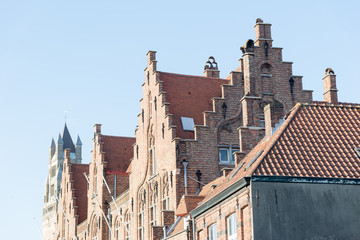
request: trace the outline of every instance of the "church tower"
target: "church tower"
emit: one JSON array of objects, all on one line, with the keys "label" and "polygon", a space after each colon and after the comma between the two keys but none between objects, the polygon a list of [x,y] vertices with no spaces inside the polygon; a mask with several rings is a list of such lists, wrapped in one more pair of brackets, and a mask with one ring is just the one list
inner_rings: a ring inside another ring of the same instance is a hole
[{"label": "church tower", "polygon": [[55,239],[58,233],[56,231],[55,225],[57,220],[56,215],[58,210],[56,206],[57,206],[57,201],[58,195],[60,191],[60,186],[62,175],[64,156],[64,149],[70,149],[70,153],[71,163],[81,163],[82,160],[81,155],[82,143],[79,136],[77,137],[76,146],[74,144],[68,129],[66,123],[65,124],[62,134],[59,134],[56,143],[52,137],[49,149],[48,174],[46,180],[44,188],[44,194],[43,217],[43,235],[45,240]]}]

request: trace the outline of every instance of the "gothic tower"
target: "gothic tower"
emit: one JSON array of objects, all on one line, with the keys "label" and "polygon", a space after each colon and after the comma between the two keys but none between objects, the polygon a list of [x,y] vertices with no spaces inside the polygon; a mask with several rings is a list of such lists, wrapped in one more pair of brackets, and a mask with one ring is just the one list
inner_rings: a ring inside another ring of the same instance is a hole
[{"label": "gothic tower", "polygon": [[73,142],[71,136],[67,127],[66,122],[63,131],[61,135],[59,133],[56,143],[52,137],[52,139],[49,148],[49,152],[48,173],[45,184],[44,189],[43,221],[43,232],[44,240],[56,239],[53,237],[58,235],[57,234],[55,226],[57,219],[56,220],[57,207],[57,201],[58,195],[60,191],[60,184],[62,175],[64,156],[64,149],[70,149],[70,157],[72,163],[81,163],[82,160],[81,155],[82,144],[79,135],[75,146]]}]

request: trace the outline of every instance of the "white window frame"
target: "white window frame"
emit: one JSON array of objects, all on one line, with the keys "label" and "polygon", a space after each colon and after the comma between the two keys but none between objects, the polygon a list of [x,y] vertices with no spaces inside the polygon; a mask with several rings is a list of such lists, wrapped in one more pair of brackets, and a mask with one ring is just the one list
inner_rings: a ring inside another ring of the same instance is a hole
[{"label": "white window frame", "polygon": [[208,239],[211,240],[217,240],[217,227],[216,223],[213,224],[208,227]]},{"label": "white window frame", "polygon": [[[231,164],[231,165],[235,164],[235,159],[233,155],[234,152],[239,151],[239,147],[235,146],[231,146],[225,147],[227,146],[223,146],[219,147],[219,160],[220,164]],[[227,161],[223,161],[221,160],[221,156],[220,151],[222,150],[226,150],[227,154]]]},{"label": "white window frame", "polygon": [[237,240],[237,229],[236,224],[237,226],[236,219],[236,214],[234,213],[227,217],[227,239],[230,240]]},{"label": "white window frame", "polygon": [[130,240],[130,234],[129,234],[131,230],[130,231],[131,226],[130,223],[130,219],[126,219],[126,221],[124,225],[126,227],[124,228],[125,234],[125,240]]}]

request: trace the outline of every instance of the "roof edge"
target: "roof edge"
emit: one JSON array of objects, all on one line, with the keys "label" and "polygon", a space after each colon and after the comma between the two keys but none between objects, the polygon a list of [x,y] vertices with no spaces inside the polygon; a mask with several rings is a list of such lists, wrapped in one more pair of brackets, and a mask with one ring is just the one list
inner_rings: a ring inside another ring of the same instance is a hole
[{"label": "roof edge", "polygon": [[233,184],[216,195],[190,212],[191,217],[194,218],[198,216],[204,212],[208,209],[214,206],[227,198],[238,191],[239,190],[249,185],[250,183],[250,177],[244,177],[237,181]]},{"label": "roof edge", "polygon": [[[265,146],[264,150],[263,148],[263,153],[260,155],[258,160],[254,163],[255,165],[252,171],[252,173],[254,173],[263,161],[265,157],[271,150],[284,133],[287,128],[296,116],[299,111],[303,105],[302,103],[297,103],[291,110],[291,111],[288,117],[285,121],[274,134],[264,141],[269,141],[271,140],[273,142],[270,142],[269,146]],[[278,133],[279,134],[275,135],[277,131]],[[261,143],[262,142],[258,143],[261,144]]]},{"label": "roof edge", "polygon": [[306,183],[327,184],[334,184],[353,185],[360,185],[360,179],[354,178],[339,178],[317,177],[304,177],[282,176],[267,176],[254,175],[251,179],[252,182],[273,182],[294,183]]}]

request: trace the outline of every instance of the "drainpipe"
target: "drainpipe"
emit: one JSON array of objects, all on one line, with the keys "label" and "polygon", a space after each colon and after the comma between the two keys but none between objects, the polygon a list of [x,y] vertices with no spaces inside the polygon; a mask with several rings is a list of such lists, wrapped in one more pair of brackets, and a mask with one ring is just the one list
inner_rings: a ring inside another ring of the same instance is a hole
[{"label": "drainpipe", "polygon": [[184,177],[185,191],[185,195],[188,195],[187,186],[187,167],[189,162],[188,162],[185,158],[182,162],[184,169]]},{"label": "drainpipe", "polygon": [[114,198],[116,199],[116,174],[114,174],[114,192],[113,190],[114,194]]}]

